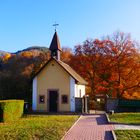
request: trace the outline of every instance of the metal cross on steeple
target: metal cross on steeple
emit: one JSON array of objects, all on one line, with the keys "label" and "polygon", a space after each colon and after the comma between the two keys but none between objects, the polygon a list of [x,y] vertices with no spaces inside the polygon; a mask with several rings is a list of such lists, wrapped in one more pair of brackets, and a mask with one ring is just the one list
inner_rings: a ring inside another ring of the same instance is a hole
[{"label": "metal cross on steeple", "polygon": [[58,26],[60,25],[55,22],[56,23],[52,25],[55,27],[55,32],[57,27]]}]

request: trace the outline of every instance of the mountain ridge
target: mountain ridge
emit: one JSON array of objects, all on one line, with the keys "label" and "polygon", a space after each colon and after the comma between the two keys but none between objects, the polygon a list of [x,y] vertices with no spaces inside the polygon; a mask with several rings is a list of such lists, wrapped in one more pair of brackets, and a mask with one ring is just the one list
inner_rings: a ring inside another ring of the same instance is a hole
[{"label": "mountain ridge", "polygon": [[43,46],[32,46],[25,49],[21,50],[20,50],[16,52],[13,53],[4,51],[2,50],[0,50],[0,57],[2,57],[7,54],[13,54],[17,55],[23,52],[33,52],[31,53],[36,52],[41,52],[39,53],[44,52],[45,53],[49,52],[49,49],[47,47]]}]

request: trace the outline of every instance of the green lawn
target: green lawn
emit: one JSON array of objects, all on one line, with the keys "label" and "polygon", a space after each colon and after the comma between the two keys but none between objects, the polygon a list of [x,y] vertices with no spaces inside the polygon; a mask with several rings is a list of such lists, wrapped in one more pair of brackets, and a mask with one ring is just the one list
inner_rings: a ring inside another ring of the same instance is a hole
[{"label": "green lawn", "polygon": [[68,129],[72,126],[73,123],[77,120],[79,116],[67,115],[55,115],[41,116],[35,115],[37,116],[31,116],[31,115],[20,119],[19,121],[11,123],[5,124],[7,123],[0,123],[0,140],[35,140],[33,139],[38,140],[44,139],[51,140],[60,140]]},{"label": "green lawn", "polygon": [[115,113],[111,115],[110,113],[109,117],[111,122],[123,123],[130,124],[140,124],[140,113]]},{"label": "green lawn", "polygon": [[115,133],[117,137],[117,140],[140,140],[140,130],[115,130]]}]

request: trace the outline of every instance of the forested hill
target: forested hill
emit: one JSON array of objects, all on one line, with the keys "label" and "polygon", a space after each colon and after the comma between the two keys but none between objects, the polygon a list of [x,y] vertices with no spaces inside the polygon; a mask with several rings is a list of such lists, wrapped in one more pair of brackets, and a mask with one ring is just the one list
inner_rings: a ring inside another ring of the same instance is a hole
[{"label": "forested hill", "polygon": [[10,53],[8,52],[7,52],[0,50],[0,57],[4,56],[5,55]]},{"label": "forested hill", "polygon": [[34,46],[30,47],[29,47],[20,51],[18,51],[14,54],[18,54],[26,51],[34,52],[38,51],[39,52],[48,52],[50,50],[46,47]]},{"label": "forested hill", "polygon": [[6,52],[2,51],[0,51],[0,99],[16,98],[28,100],[29,99],[31,99],[31,79],[35,72],[46,62],[47,62],[50,57],[50,52],[48,48],[46,47],[33,46],[23,50],[13,53]]},{"label": "forested hill", "polygon": [[35,53],[32,55],[36,55],[37,52],[37,54],[42,53],[46,53],[50,50],[46,47],[36,46],[31,46],[33,47],[29,47],[25,49],[18,51],[14,53],[7,52],[0,50],[0,57],[2,57],[6,55],[7,54],[11,54],[9,55],[16,54],[21,54],[23,52],[30,52]]}]

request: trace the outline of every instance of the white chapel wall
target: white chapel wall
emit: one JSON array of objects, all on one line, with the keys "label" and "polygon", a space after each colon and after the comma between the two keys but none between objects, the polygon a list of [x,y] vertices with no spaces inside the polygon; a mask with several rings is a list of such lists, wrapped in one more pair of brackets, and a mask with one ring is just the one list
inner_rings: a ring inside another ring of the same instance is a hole
[{"label": "white chapel wall", "polygon": [[37,78],[36,76],[33,80],[33,85],[31,86],[33,86],[32,99],[32,110],[36,110],[37,108]]},{"label": "white chapel wall", "polygon": [[71,76],[70,78],[70,111],[73,112],[75,111],[75,81]]},{"label": "white chapel wall", "polygon": [[85,94],[85,85],[81,85],[75,84],[75,97],[83,97]]}]

